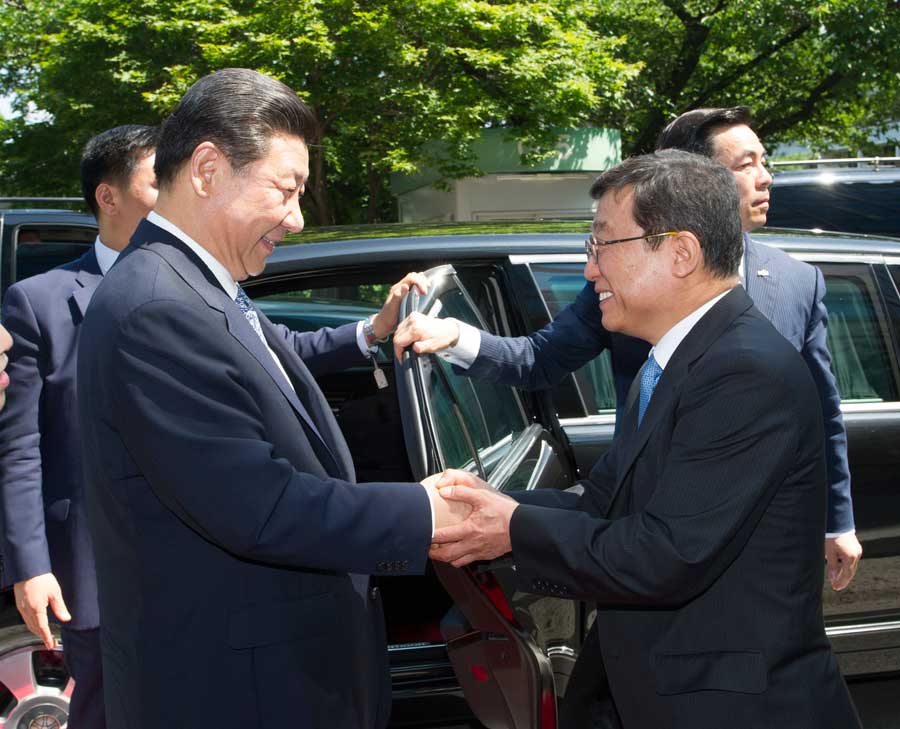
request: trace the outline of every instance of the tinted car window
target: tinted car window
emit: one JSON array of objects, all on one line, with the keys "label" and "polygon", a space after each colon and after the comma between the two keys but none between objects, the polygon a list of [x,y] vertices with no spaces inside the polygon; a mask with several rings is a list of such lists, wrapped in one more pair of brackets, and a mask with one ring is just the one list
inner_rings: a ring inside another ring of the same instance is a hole
[{"label": "tinted car window", "polygon": [[874,402],[898,400],[897,374],[893,366],[890,351],[891,344],[889,323],[879,304],[873,277],[868,265],[822,265],[826,280],[825,304],[828,311],[827,342],[832,355],[832,365],[842,402]]},{"label": "tinted car window", "polygon": [[[563,309],[573,302],[585,284],[584,265],[573,263],[531,264],[532,272],[552,318],[556,318]],[[601,355],[574,373],[580,391],[588,414],[611,413],[615,412],[616,397],[609,351],[604,351]]]},{"label": "tinted car window", "polygon": [[[484,468],[485,474],[489,476],[494,465],[508,450],[516,436],[528,425],[517,395],[512,388],[455,374],[451,365],[439,357],[423,358],[423,369],[428,389],[427,395],[432,412],[436,438],[445,467],[470,468],[474,467],[473,448]],[[477,327],[482,326],[479,317],[460,289],[451,288],[435,301],[428,313],[442,318],[453,317]]]},{"label": "tinted car window", "polygon": [[254,297],[255,302],[271,321],[283,324],[293,331],[314,331],[324,327],[336,327],[360,321],[378,312],[388,294],[390,284],[377,284],[369,284],[315,287]]},{"label": "tinted car window", "polygon": [[[880,182],[843,182],[837,179],[831,182],[811,182],[800,184],[779,183],[779,179],[776,175],[771,194],[771,207],[767,216],[767,225],[771,227],[812,228],[834,231],[900,236],[900,181]],[[832,179],[823,174],[823,180]]]},{"label": "tinted car window", "polygon": [[15,250],[14,259],[15,263],[14,280],[19,281],[67,263],[83,255],[93,243],[96,237],[96,230],[91,228],[60,226],[21,226],[15,232],[14,240]]}]

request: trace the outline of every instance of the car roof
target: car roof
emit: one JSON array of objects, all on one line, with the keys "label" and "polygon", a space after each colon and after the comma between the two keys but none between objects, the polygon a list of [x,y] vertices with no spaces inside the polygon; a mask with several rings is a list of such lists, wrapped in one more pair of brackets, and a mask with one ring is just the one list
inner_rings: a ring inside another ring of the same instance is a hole
[{"label": "car roof", "polygon": [[783,186],[788,186],[812,184],[821,185],[862,183],[879,184],[887,184],[900,182],[900,167],[888,165],[875,167],[826,167],[814,169],[779,171],[774,176],[772,186],[776,189]]},{"label": "car roof", "polygon": [[74,224],[86,224],[96,227],[95,218],[90,214],[61,209],[35,208],[16,208],[12,209],[0,209],[0,213],[6,225],[59,223]]},{"label": "car roof", "polygon": [[[554,233],[540,234],[515,233],[511,234],[463,235],[435,235],[387,238],[368,238],[278,246],[266,266],[266,276],[301,270],[322,270],[380,264],[412,260],[437,263],[466,259],[498,259],[512,255],[583,254],[585,234]],[[801,253],[900,255],[900,239],[781,229],[770,229],[753,233],[754,240],[792,252]]]}]

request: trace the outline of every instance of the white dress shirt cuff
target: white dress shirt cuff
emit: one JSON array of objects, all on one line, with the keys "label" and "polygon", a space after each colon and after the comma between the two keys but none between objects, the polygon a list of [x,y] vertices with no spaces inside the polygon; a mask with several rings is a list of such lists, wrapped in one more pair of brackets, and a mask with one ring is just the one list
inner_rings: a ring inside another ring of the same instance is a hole
[{"label": "white dress shirt cuff", "polygon": [[421,484],[425,490],[428,497],[431,517],[431,535],[433,540],[435,528],[435,508],[433,499],[439,498],[439,495],[435,489]]},{"label": "white dress shirt cuff", "polygon": [[438,353],[441,358],[464,369],[468,369],[476,359],[480,350],[481,336],[480,330],[464,322],[454,319],[450,319],[456,323],[459,329],[459,336],[456,344]]},{"label": "white dress shirt cuff", "polygon": [[855,534],[855,528],[844,532],[839,532],[835,533],[827,532],[825,536],[827,540],[828,539],[835,539],[848,534]]},{"label": "white dress shirt cuff", "polygon": [[378,345],[376,342],[372,347],[368,347],[364,331],[365,320],[361,320],[357,323],[356,336],[356,340],[361,353],[366,357],[372,357],[378,350]]}]

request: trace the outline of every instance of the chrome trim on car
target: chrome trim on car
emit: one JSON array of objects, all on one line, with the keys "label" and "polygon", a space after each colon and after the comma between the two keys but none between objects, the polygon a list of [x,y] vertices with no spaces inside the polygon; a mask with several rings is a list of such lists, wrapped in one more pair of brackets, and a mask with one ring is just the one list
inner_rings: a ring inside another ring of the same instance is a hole
[{"label": "chrome trim on car", "polygon": [[900,621],[891,621],[879,623],[867,623],[851,625],[830,627],[826,627],[826,635],[830,638],[853,635],[857,635],[882,632],[900,631]]},{"label": "chrome trim on car", "polygon": [[600,426],[615,425],[615,412],[610,412],[606,414],[600,414],[583,417],[569,418],[560,418],[559,423],[563,428],[578,427]]},{"label": "chrome trim on car", "polygon": [[884,257],[880,255],[870,254],[817,253],[813,252],[797,251],[785,251],[790,255],[796,259],[810,263],[814,262],[819,263],[845,263],[884,264]]},{"label": "chrome trim on car", "polygon": [[562,645],[552,646],[546,648],[545,652],[548,657],[552,657],[558,655],[574,658],[578,655],[576,651],[568,646]]},{"label": "chrome trim on car", "polygon": [[586,256],[583,252],[579,254],[514,254],[509,256],[509,260],[511,264],[545,263],[586,263]]}]

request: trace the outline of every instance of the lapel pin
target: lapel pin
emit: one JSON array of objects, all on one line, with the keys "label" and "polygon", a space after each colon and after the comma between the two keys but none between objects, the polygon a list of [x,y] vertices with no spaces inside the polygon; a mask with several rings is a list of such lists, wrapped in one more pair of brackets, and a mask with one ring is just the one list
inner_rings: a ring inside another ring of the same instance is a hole
[{"label": "lapel pin", "polygon": [[766,269],[759,269],[757,272],[757,276],[762,277],[767,277],[770,275],[768,270]]}]

